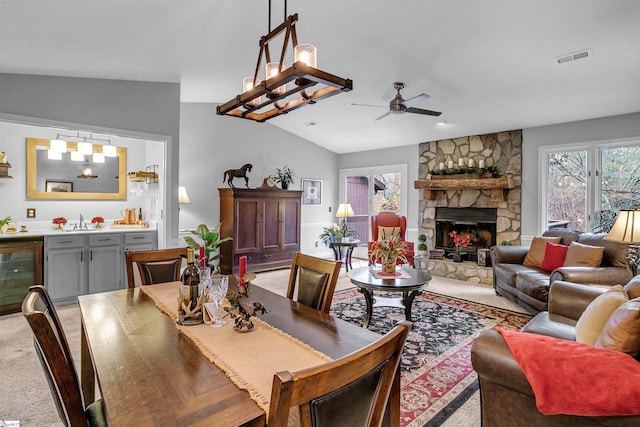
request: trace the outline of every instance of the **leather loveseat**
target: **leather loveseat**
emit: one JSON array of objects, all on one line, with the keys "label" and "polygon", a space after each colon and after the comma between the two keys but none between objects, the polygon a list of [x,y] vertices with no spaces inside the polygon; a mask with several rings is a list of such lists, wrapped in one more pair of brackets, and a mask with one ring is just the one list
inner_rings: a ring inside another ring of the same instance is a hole
[{"label": "leather loveseat", "polygon": [[527,246],[493,246],[491,251],[493,270],[493,281],[496,294],[506,297],[523,307],[532,314],[536,314],[547,309],[548,292],[550,283],[557,280],[593,285],[604,285],[609,286],[626,283],[631,279],[632,275],[626,260],[628,245],[611,241],[605,240],[606,234],[581,233],[569,230],[556,229],[544,231],[543,236],[561,238],[560,244],[569,245],[573,241],[587,245],[605,247],[600,267],[560,267],[549,273],[539,268],[522,265],[529,250]]},{"label": "leather loveseat", "polygon": [[[544,415],[537,409],[535,397],[529,382],[513,356],[501,334],[492,330],[481,331],[474,341],[471,352],[471,362],[479,377],[482,423],[484,427],[501,426],[553,427],[576,426],[625,426],[640,425],[640,416],[608,416],[590,417],[567,415]],[[549,301],[549,311],[540,313],[524,326],[521,331],[575,341],[575,326],[579,318],[590,302],[607,289],[560,281],[555,281],[550,288]],[[624,287],[630,299],[640,297],[640,276],[636,276]]]}]

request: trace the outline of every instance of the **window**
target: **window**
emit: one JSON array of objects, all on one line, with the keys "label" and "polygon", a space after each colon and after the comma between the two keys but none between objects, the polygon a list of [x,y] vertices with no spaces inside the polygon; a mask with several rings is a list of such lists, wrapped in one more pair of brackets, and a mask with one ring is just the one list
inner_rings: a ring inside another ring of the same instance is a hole
[{"label": "window", "polygon": [[568,147],[541,147],[540,156],[546,176],[542,193],[543,207],[542,218],[547,226],[563,226],[580,231],[607,232],[613,223],[618,210],[640,205],[640,140],[634,140],[611,142],[599,142],[587,145]]},{"label": "window", "polygon": [[340,193],[340,200],[344,200],[352,206],[355,216],[347,219],[349,227],[356,230],[361,241],[366,243],[370,238],[370,217],[384,211],[388,211],[406,215],[407,165],[391,165],[372,168],[364,168],[341,170],[340,175],[340,181],[342,185]]}]

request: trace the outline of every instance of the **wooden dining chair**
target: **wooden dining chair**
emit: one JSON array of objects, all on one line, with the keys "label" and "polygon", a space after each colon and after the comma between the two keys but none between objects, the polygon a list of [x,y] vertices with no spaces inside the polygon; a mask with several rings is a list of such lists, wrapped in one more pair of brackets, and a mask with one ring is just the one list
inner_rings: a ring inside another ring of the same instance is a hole
[{"label": "wooden dining chair", "polygon": [[362,349],[338,359],[319,366],[294,372],[282,371],[274,374],[268,418],[268,427],[283,427],[287,425],[290,408],[298,406],[301,427],[325,427],[341,425],[348,426],[378,426],[382,424],[387,403],[391,394],[393,383],[399,373],[398,365],[401,359],[404,345],[412,324],[407,321],[401,321],[388,333]]},{"label": "wooden dining chair", "polygon": [[333,295],[336,285],[342,263],[339,261],[331,261],[307,255],[302,254],[298,252],[294,254],[286,297],[290,299],[294,299],[297,289],[297,296],[296,301],[303,304],[321,311],[325,313],[329,313]]},{"label": "wooden dining chair", "polygon": [[182,260],[186,259],[187,247],[142,251],[129,251],[125,252],[127,279],[129,288],[135,288],[135,278],[133,265],[136,264],[142,285],[150,285],[160,283],[176,281],[180,279],[180,275]]},{"label": "wooden dining chair", "polygon": [[41,285],[30,286],[29,291],[22,304],[22,311],[33,332],[35,350],[44,371],[61,420],[67,426],[73,427],[86,426],[107,426],[101,399],[86,406],[81,390],[77,373],[65,334],[54,306],[45,288]]}]

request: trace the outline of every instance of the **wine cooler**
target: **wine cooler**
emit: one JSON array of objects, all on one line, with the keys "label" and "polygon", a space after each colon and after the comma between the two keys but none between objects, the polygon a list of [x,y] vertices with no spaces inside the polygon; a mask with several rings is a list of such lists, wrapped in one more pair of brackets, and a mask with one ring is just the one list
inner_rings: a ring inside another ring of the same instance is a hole
[{"label": "wine cooler", "polygon": [[17,238],[15,239],[0,239],[0,315],[21,311],[21,304],[28,292],[28,288],[35,284],[43,284],[43,239],[25,238]]}]

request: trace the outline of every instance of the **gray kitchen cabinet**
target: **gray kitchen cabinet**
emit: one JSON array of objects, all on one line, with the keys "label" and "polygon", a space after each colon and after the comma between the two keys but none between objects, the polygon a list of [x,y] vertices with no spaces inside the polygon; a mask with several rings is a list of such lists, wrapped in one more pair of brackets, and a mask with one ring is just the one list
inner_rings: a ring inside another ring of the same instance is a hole
[{"label": "gray kitchen cabinet", "polygon": [[86,272],[84,242],[84,236],[75,235],[71,236],[49,237],[45,238],[45,255],[44,260],[45,272],[44,276],[45,280],[45,286],[53,300],[67,302],[74,301],[77,296],[85,293],[85,278]]},{"label": "gray kitchen cabinet", "polygon": [[122,274],[123,256],[120,234],[92,235],[88,236],[89,243],[88,252],[88,293],[93,293],[104,292],[123,288]]}]

